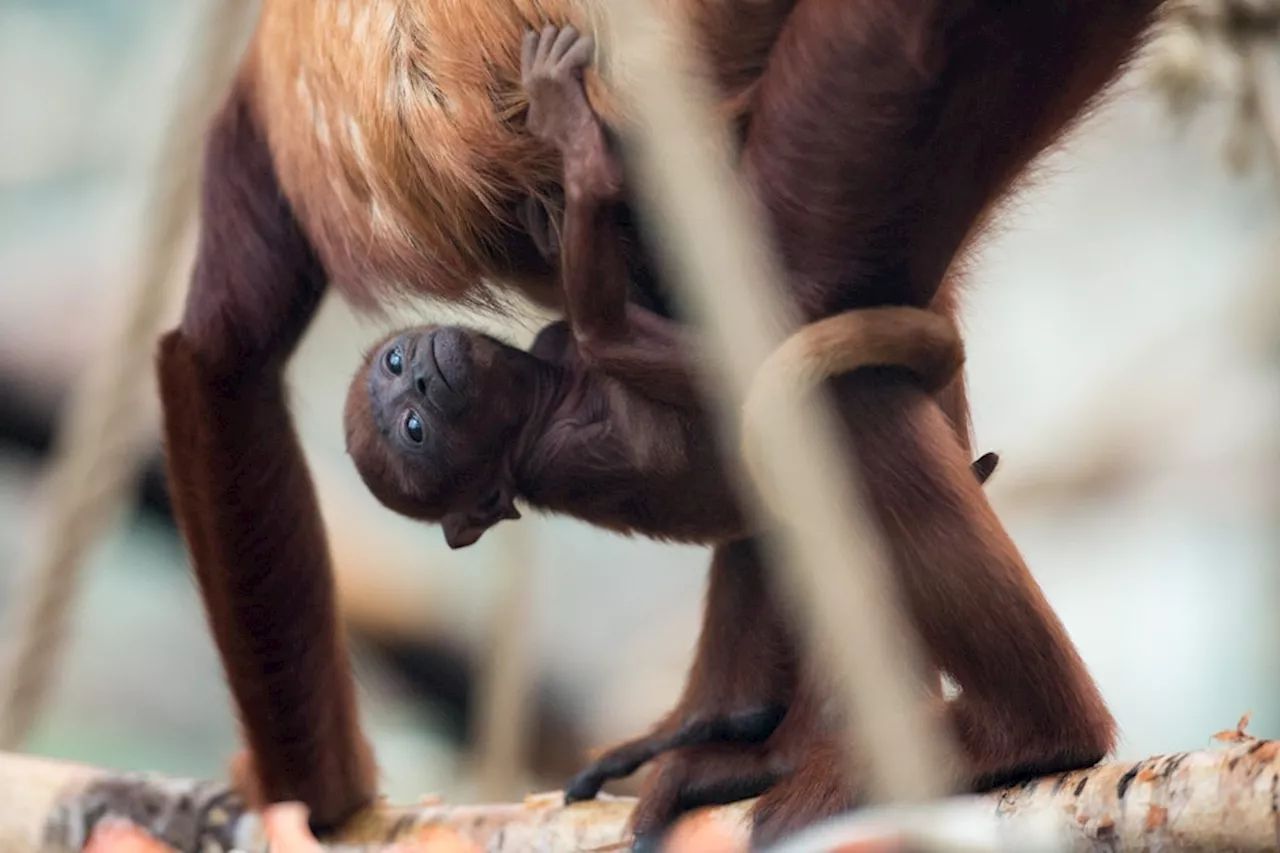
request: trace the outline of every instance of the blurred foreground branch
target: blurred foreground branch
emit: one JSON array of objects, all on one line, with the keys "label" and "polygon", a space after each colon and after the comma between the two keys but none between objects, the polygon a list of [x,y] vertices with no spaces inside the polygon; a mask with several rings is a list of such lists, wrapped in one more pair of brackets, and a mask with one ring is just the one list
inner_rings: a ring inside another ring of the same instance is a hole
[{"label": "blurred foreground branch", "polygon": [[[853,815],[821,826],[786,844],[787,853],[893,848],[872,845],[908,841],[926,849],[992,849],[989,839],[1017,831],[1024,834],[1015,849],[1029,852],[1037,848],[1027,833],[1047,827],[1074,851],[1275,851],[1280,834],[1275,798],[1280,787],[1280,742],[1248,736],[1243,719],[1237,729],[1219,733],[1210,749],[1151,758],[1137,763],[1114,763],[1032,781],[988,794],[921,806],[900,806]],[[126,819],[165,844],[151,848],[189,853],[265,852],[262,822],[220,783],[115,775],[88,768],[0,754],[0,850],[10,853],[83,850],[98,826]],[[325,843],[325,850],[351,849],[415,851],[480,849],[495,853],[625,850],[626,826],[633,800],[607,798],[566,808],[558,793],[531,797],[519,804],[452,806],[429,800],[413,807],[379,806],[356,818],[342,835]],[[745,802],[710,811],[697,819],[725,852],[746,849]],[[116,853],[114,846],[95,842],[94,853]],[[681,846],[681,851],[710,850],[710,846]]]},{"label": "blurred foreground branch", "polygon": [[160,155],[143,222],[141,277],[121,296],[109,331],[79,377],[59,430],[55,455],[47,481],[48,511],[36,543],[32,569],[20,576],[26,587],[19,602],[16,636],[7,652],[9,672],[0,695],[0,747],[19,748],[36,721],[64,650],[82,562],[119,511],[137,472],[145,435],[145,395],[155,344],[175,295],[167,289],[178,281],[172,274],[180,260],[196,205],[202,134],[233,74],[244,32],[257,7],[251,0],[207,4],[198,42],[193,47]]}]

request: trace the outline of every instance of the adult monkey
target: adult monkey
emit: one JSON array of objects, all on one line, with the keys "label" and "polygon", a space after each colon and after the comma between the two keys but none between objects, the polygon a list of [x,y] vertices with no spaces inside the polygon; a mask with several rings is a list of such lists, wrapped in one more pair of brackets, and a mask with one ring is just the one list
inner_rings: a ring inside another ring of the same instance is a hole
[{"label": "adult monkey", "polygon": [[[553,270],[516,223],[515,210],[526,197],[554,197],[555,157],[519,127],[518,56],[522,31],[547,21],[589,24],[592,1],[455,3],[333,0],[269,0],[234,90],[209,137],[199,255],[182,325],[161,342],[160,368],[172,491],[252,757],[242,778],[257,801],[303,800],[319,826],[334,825],[373,797],[375,769],[358,726],[351,679],[337,624],[322,524],[285,400],[282,370],[331,279],[358,306],[400,291],[483,301],[480,274],[554,305]],[[1062,0],[1035,4],[976,0],[671,0],[691,15],[713,62],[727,111],[743,118],[743,165],[769,213],[794,297],[809,320],[867,304],[909,304],[954,311],[954,285],[938,286],[959,248],[1032,158],[1053,141],[1120,69],[1160,4],[1158,0]],[[1114,727],[1076,655],[968,472],[967,407],[958,382],[940,397],[945,415],[903,376],[834,382],[879,519],[901,525],[904,498],[920,544],[899,531],[895,564],[938,562],[939,572],[901,571],[907,600],[931,647],[950,646],[976,685],[950,707],[977,786],[1012,774],[1092,763],[1111,747]],[[703,790],[729,797],[755,761],[787,772],[756,812],[763,838],[856,801],[856,780],[840,779],[820,717],[821,689],[804,679],[770,743],[729,752],[721,765],[679,751],[666,756],[640,808],[641,830],[655,831]],[[749,546],[716,555],[706,625],[767,605]],[[723,708],[752,695],[729,695],[714,677],[680,705]],[[742,672],[747,649],[731,648],[728,661],[700,657],[694,671]],[[607,121],[618,117],[593,77],[588,88]]]}]

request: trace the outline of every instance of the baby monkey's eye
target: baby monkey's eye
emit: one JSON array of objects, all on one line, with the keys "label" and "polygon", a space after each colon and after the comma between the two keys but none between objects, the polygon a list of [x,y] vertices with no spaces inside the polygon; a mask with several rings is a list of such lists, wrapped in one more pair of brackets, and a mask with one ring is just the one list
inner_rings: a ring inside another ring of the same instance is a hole
[{"label": "baby monkey's eye", "polygon": [[389,371],[394,375],[398,376],[402,373],[403,367],[403,356],[399,347],[395,347],[389,351],[385,357],[385,363]]},{"label": "baby monkey's eye", "polygon": [[413,411],[409,411],[405,417],[404,428],[406,434],[410,441],[416,444],[422,443],[424,439],[424,431],[422,422],[418,415]]}]

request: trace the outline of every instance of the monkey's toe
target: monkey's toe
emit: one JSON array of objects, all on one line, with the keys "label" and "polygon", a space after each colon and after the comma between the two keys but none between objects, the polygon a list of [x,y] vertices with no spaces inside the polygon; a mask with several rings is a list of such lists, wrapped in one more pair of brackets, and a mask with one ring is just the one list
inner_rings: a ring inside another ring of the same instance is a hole
[{"label": "monkey's toe", "polygon": [[757,708],[699,719],[687,719],[672,732],[669,722],[659,726],[654,732],[624,743],[606,752],[573,777],[564,788],[565,804],[594,799],[607,782],[632,775],[643,765],[677,749],[721,743],[760,743],[766,740],[778,726],[785,713],[785,706],[771,704]]},{"label": "monkey's toe", "polygon": [[568,781],[564,788],[565,804],[594,799],[607,782],[629,776],[641,766],[669,748],[671,736],[659,731],[624,743],[604,753]]},{"label": "monkey's toe", "polygon": [[599,772],[599,767],[598,763],[593,763],[570,779],[564,788],[563,793],[564,801],[566,805],[595,799],[608,778]]}]

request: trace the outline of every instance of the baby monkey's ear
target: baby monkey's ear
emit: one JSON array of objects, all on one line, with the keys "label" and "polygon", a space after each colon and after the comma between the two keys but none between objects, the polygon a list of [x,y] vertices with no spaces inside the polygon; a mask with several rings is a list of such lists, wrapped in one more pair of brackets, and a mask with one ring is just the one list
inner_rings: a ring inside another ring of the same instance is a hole
[{"label": "baby monkey's ear", "polygon": [[445,515],[441,521],[448,547],[455,550],[467,547],[478,541],[487,529],[504,520],[518,520],[521,516],[514,504],[515,495],[513,489],[505,483],[499,483],[473,507],[453,511]]}]

